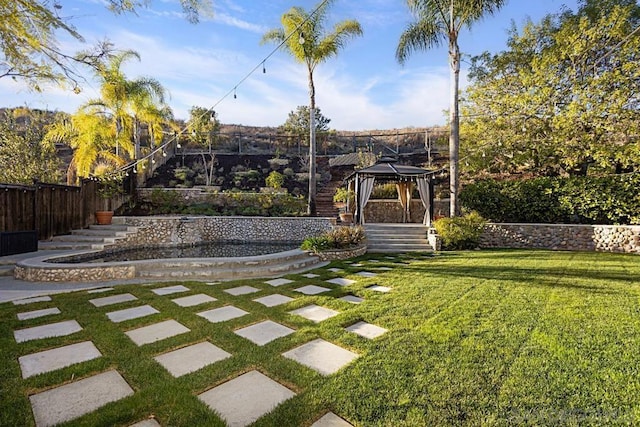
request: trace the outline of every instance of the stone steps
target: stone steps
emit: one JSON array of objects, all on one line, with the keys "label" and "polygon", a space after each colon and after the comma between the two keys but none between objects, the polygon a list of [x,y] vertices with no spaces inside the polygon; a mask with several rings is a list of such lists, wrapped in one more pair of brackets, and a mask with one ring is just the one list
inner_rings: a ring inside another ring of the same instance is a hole
[{"label": "stone steps", "polygon": [[116,223],[111,225],[91,225],[86,229],[71,230],[71,234],[58,236],[54,236],[51,240],[39,242],[38,247],[41,250],[101,250],[108,246],[113,244],[119,239],[124,238],[137,231],[137,227],[134,227]]},{"label": "stone steps", "polygon": [[434,250],[427,240],[427,228],[421,224],[365,224],[365,231],[367,238],[367,252],[376,253],[392,253],[415,252],[430,252]]}]

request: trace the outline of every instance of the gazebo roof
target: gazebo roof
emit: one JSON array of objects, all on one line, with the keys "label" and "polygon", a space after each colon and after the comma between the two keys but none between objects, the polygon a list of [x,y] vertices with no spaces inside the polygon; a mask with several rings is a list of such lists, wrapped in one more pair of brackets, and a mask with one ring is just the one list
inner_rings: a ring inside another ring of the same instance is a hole
[{"label": "gazebo roof", "polygon": [[421,177],[427,175],[431,175],[436,172],[412,166],[395,164],[396,160],[389,157],[382,157],[377,163],[370,167],[358,170],[348,176],[345,180],[347,181],[352,179],[357,176],[374,177],[381,180],[396,180],[404,178],[409,179]]}]

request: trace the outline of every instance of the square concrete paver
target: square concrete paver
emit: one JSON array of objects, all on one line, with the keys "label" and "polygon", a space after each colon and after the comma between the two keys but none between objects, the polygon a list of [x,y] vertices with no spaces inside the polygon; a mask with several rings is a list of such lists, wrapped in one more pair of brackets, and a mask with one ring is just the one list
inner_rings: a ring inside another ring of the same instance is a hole
[{"label": "square concrete paver", "polygon": [[268,320],[236,330],[234,333],[247,339],[260,346],[262,346],[278,338],[283,337],[295,332],[295,330],[275,322]]},{"label": "square concrete paver", "polygon": [[329,291],[332,289],[314,285],[309,285],[298,288],[293,290],[307,295],[314,295],[325,292]]},{"label": "square concrete paver", "polygon": [[174,299],[171,300],[171,301],[182,307],[188,307],[195,306],[206,303],[213,302],[217,301],[217,299],[208,295],[204,294],[198,294]]},{"label": "square concrete paver", "polygon": [[362,277],[368,277],[366,278],[373,277],[377,276],[377,274],[372,272],[370,272],[366,271],[362,271],[357,273],[356,274]]},{"label": "square concrete paver", "polygon": [[142,305],[144,306],[135,307],[116,311],[107,313],[107,317],[114,323],[119,323],[128,320],[140,318],[159,313],[159,311],[149,305]]},{"label": "square concrete paver", "polygon": [[173,286],[169,286],[160,288],[152,289],[152,292],[156,294],[157,295],[166,295],[183,292],[189,291],[190,289],[182,285],[177,285]]},{"label": "square concrete paver", "polygon": [[272,307],[287,303],[295,299],[293,298],[279,294],[273,294],[252,300],[268,307]]},{"label": "square concrete paver", "polygon": [[379,263],[380,261],[376,259],[371,259],[366,262],[370,263]]},{"label": "square concrete paver", "polygon": [[79,343],[65,346],[19,357],[18,359],[21,369],[23,378],[27,378],[42,373],[53,371],[68,366],[97,358],[102,355],[91,341],[86,341]]},{"label": "square concrete paver", "polygon": [[365,289],[374,291],[379,292],[386,293],[390,291],[392,289],[389,287],[378,285],[373,285],[366,288]]},{"label": "square concrete paver", "polygon": [[359,263],[353,263],[349,265],[352,267],[361,267],[365,264]]},{"label": "square concrete paver", "polygon": [[74,320],[69,320],[60,322],[38,326],[14,331],[15,340],[19,343],[39,339],[53,337],[66,336],[82,330],[82,327]]},{"label": "square concrete paver", "polygon": [[54,308],[50,308],[44,309],[31,311],[27,312],[17,313],[17,318],[20,320],[25,320],[37,318],[55,314],[59,314],[62,312],[56,307],[52,307]]},{"label": "square concrete paver", "polygon": [[338,273],[343,272],[343,269],[339,268],[331,268],[327,269],[327,270],[334,273]]},{"label": "square concrete paver", "polygon": [[332,412],[329,412],[312,424],[311,427],[352,427],[354,426],[343,419]]},{"label": "square concrete paver", "polygon": [[196,314],[202,317],[212,323],[217,323],[226,321],[243,316],[250,313],[243,310],[233,306],[226,306],[218,308],[198,313]]},{"label": "square concrete paver", "polygon": [[39,297],[35,297],[16,300],[15,300],[11,302],[15,305],[24,305],[39,302],[45,302],[52,301],[51,297],[49,296],[41,296]]},{"label": "square concrete paver", "polygon": [[232,355],[207,341],[181,348],[155,357],[153,358],[172,374],[172,376],[177,377],[196,371],[204,367],[227,358]]},{"label": "square concrete paver", "polygon": [[150,418],[150,419],[143,420],[129,426],[130,427],[161,427],[161,425],[154,419]]},{"label": "square concrete paver", "polygon": [[31,403],[37,427],[53,426],[74,419],[93,411],[107,404],[134,394],[132,389],[117,371],[112,370],[30,396]]},{"label": "square concrete paver", "polygon": [[88,301],[96,307],[99,307],[111,305],[120,303],[125,302],[137,300],[137,297],[129,293],[121,294],[105,297],[92,299]]},{"label": "square concrete paver", "polygon": [[186,327],[173,319],[124,332],[136,345],[140,346],[158,341],[191,331]]},{"label": "square concrete paver", "polygon": [[259,289],[254,287],[248,286],[238,286],[240,287],[230,288],[223,291],[234,296],[238,296],[253,293],[258,292],[261,290]]},{"label": "square concrete paver", "polygon": [[339,314],[339,312],[331,309],[312,304],[289,312],[291,314],[295,314],[317,323]]},{"label": "square concrete paver", "polygon": [[222,282],[216,281],[212,282],[207,282],[204,284],[211,286],[217,285],[221,283]]},{"label": "square concrete paver", "polygon": [[308,278],[315,278],[320,277],[320,275],[313,273],[305,273],[307,274],[302,274],[303,277]]},{"label": "square concrete paver", "polygon": [[112,287],[103,287],[105,288],[101,288],[93,289],[86,292],[89,294],[91,294],[102,293],[114,290],[114,288]]},{"label": "square concrete paver", "polygon": [[317,371],[323,375],[329,375],[334,373],[358,357],[357,354],[329,342],[322,339],[317,339],[286,352],[282,354],[284,356]]},{"label": "square concrete paver", "polygon": [[355,281],[350,279],[342,278],[333,278],[335,279],[326,280],[326,282],[334,284],[341,286],[346,286],[355,283]]},{"label": "square concrete paver", "polygon": [[230,427],[243,427],[252,423],[265,414],[271,411],[280,404],[296,394],[282,385],[263,374],[255,370],[246,373],[199,395],[198,398],[223,418]]},{"label": "square concrete paver", "polygon": [[291,280],[283,278],[277,278],[264,282],[270,285],[275,287],[280,286],[291,283],[293,283],[293,280]]},{"label": "square concrete paver", "polygon": [[384,267],[373,267],[377,270],[382,271],[391,271],[394,269],[390,267],[386,267],[382,266]]},{"label": "square concrete paver", "polygon": [[363,298],[353,295],[346,295],[338,299],[349,302],[355,304],[359,304],[363,302],[364,300]]},{"label": "square concrete paver", "polygon": [[388,331],[387,329],[362,321],[360,321],[344,329],[357,334],[365,338],[369,339],[373,339],[377,337],[382,335]]}]

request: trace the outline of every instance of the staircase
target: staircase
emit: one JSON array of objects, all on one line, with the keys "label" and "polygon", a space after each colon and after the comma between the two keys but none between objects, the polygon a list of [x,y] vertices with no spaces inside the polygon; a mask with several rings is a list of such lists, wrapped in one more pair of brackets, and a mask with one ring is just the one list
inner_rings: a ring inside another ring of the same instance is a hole
[{"label": "staircase", "polygon": [[365,231],[367,238],[367,251],[371,253],[390,253],[413,252],[430,252],[434,250],[427,240],[427,227],[421,224],[379,224],[365,224]]},{"label": "staircase", "polygon": [[337,218],[340,210],[334,205],[333,196],[338,188],[344,185],[344,179],[352,170],[345,168],[331,168],[331,180],[316,194],[316,217],[322,217]]},{"label": "staircase", "polygon": [[136,232],[138,228],[129,226],[113,224],[111,225],[92,225],[87,229],[72,230],[70,235],[66,235],[54,236],[51,240],[44,242],[39,242],[38,247],[41,250],[102,250],[106,246],[113,244],[119,239],[127,237],[128,235]]}]

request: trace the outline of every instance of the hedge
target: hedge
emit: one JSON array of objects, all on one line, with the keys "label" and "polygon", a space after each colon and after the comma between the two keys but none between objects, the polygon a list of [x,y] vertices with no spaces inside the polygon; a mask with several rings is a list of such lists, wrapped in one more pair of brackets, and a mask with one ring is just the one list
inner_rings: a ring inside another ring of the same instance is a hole
[{"label": "hedge", "polygon": [[544,177],[525,180],[507,181],[485,180],[466,185],[460,193],[461,204],[467,209],[476,211],[489,220],[495,222],[537,223],[618,224],[640,224],[640,173],[627,174],[598,177],[572,177],[568,178]]}]

